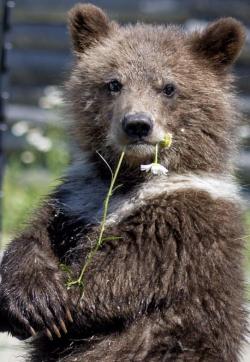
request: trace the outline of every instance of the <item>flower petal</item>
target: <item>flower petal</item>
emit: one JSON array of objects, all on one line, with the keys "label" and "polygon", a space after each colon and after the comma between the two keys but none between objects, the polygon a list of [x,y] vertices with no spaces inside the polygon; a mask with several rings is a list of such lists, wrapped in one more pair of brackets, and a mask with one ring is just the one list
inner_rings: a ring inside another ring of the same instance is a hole
[{"label": "flower petal", "polygon": [[152,164],[147,164],[149,165],[141,165],[140,167],[141,171],[144,171],[149,172],[151,170]]},{"label": "flower petal", "polygon": [[141,171],[145,171],[147,172],[152,171],[150,172],[154,175],[167,175],[168,171],[167,168],[157,163],[153,163],[151,164],[145,165],[141,165]]},{"label": "flower petal", "polygon": [[168,171],[165,167],[159,164],[154,164],[153,163],[152,168],[151,170],[154,175],[162,175],[160,174],[166,175]]}]

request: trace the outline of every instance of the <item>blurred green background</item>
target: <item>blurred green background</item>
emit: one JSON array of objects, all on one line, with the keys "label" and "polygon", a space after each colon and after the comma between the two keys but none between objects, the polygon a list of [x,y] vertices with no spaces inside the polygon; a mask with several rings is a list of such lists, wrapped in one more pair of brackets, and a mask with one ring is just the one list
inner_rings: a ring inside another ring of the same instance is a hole
[{"label": "blurred green background", "polygon": [[33,125],[23,120],[12,125],[10,132],[20,139],[25,141],[25,147],[17,152],[15,149],[8,151],[7,160],[4,176],[3,189],[3,237],[4,245],[18,231],[24,227],[25,223],[31,213],[38,205],[40,200],[46,195],[60,182],[60,178],[69,162],[69,143],[66,136],[66,133],[62,127],[49,122],[42,125]]}]

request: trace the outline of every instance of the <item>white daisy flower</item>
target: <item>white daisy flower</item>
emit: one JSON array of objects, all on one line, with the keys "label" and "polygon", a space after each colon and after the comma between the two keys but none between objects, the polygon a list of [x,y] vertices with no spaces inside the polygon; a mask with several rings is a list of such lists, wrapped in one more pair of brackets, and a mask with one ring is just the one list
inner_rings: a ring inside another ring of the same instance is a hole
[{"label": "white daisy flower", "polygon": [[141,168],[141,171],[151,172],[154,175],[167,175],[168,172],[167,168],[166,168],[158,163],[150,163],[152,164],[145,165],[141,165],[140,170]]},{"label": "white daisy flower", "polygon": [[154,175],[167,175],[168,171],[168,169],[160,164],[158,162],[159,146],[163,147],[164,148],[170,148],[172,143],[172,134],[169,133],[164,136],[163,140],[155,145],[155,151],[154,162],[150,164],[146,165],[141,165],[140,170],[143,171],[150,172]]}]

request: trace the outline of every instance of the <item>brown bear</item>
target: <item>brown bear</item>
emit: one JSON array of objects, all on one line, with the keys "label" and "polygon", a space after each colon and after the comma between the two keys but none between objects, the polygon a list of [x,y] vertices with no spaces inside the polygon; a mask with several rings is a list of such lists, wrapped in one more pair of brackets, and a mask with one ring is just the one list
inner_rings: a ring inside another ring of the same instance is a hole
[{"label": "brown bear", "polygon": [[[214,22],[202,31],[188,33],[178,26],[157,26],[142,24],[121,26],[111,21],[101,9],[89,4],[76,6],[69,12],[69,26],[74,46],[75,64],[71,77],[66,85],[65,98],[74,119],[70,127],[77,149],[75,158],[61,185],[48,197],[26,229],[10,243],[4,255],[1,267],[0,304],[1,313],[0,330],[9,332],[16,337],[25,339],[31,336],[29,361],[92,361],[112,362],[131,361],[217,361],[234,362],[239,361],[242,342],[246,331],[246,315],[243,295],[241,202],[232,174],[232,160],[235,150],[235,129],[239,118],[230,69],[242,47],[245,38],[243,26],[233,18],[224,18]],[[80,287],[73,287],[68,290],[65,285],[68,275],[59,265],[66,265],[73,278],[77,278],[99,233],[104,201],[110,182],[110,172],[96,150],[113,169],[125,146],[125,157],[117,181],[120,186],[113,194],[108,212],[104,243],[94,256],[84,276],[83,295]],[[160,164],[169,170],[168,175],[155,175],[141,172],[140,165],[150,165],[154,157],[155,147],[169,132],[173,135],[172,147],[159,149]]]}]

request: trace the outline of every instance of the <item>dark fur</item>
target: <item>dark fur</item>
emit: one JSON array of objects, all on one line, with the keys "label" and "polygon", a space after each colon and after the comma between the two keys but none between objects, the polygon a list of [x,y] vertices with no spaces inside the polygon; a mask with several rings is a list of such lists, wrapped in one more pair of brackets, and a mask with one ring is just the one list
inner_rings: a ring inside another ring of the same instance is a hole
[{"label": "dark fur", "polygon": [[[236,58],[243,44],[244,32],[241,25],[233,19],[223,19],[209,26],[204,32],[188,35],[176,27],[156,27],[140,24],[123,28],[111,22],[101,10],[91,5],[77,5],[70,13],[70,27],[76,56],[76,66],[67,87],[66,98],[71,102],[74,122],[71,128],[80,149],[80,159],[87,151],[86,159],[70,170],[63,183],[40,209],[28,228],[10,244],[5,254],[1,268],[1,331],[7,330],[19,338],[28,338],[33,329],[41,334],[32,343],[31,361],[101,361],[105,362],[122,361],[215,361],[234,362],[239,360],[240,350],[246,329],[246,314],[243,307],[242,243],[241,208],[234,198],[214,197],[212,193],[194,187],[150,196],[146,203],[139,204],[138,192],[148,186],[151,179],[138,171],[138,164],[152,161],[152,151],[150,146],[134,150],[128,146],[125,161],[118,182],[124,185],[115,194],[111,210],[118,215],[124,203],[135,197],[137,202],[131,212],[122,214],[117,222],[108,224],[105,235],[121,237],[106,241],[88,268],[84,278],[84,295],[78,305],[80,291],[77,287],[67,291],[64,285],[67,275],[59,267],[60,262],[68,265],[74,277],[78,276],[88,253],[98,236],[101,206],[109,181],[109,176],[94,152],[99,149],[112,166],[117,161],[121,148],[127,141],[119,132],[118,125],[125,112],[142,109],[153,114],[155,125],[173,133],[173,145],[171,150],[161,150],[161,163],[169,166],[170,174],[200,173],[205,172],[211,177],[229,176],[231,169],[231,155],[234,149],[234,132],[237,116],[228,67]],[[111,97],[105,87],[105,81],[120,76],[126,86],[119,96]],[[163,97],[160,90],[169,79],[177,85],[177,94],[171,101]],[[54,337],[63,329],[63,320],[69,332],[60,339]],[[51,342],[43,332],[47,327],[55,339]],[[157,143],[154,133],[148,142]],[[70,323],[69,309],[75,322]]]}]

